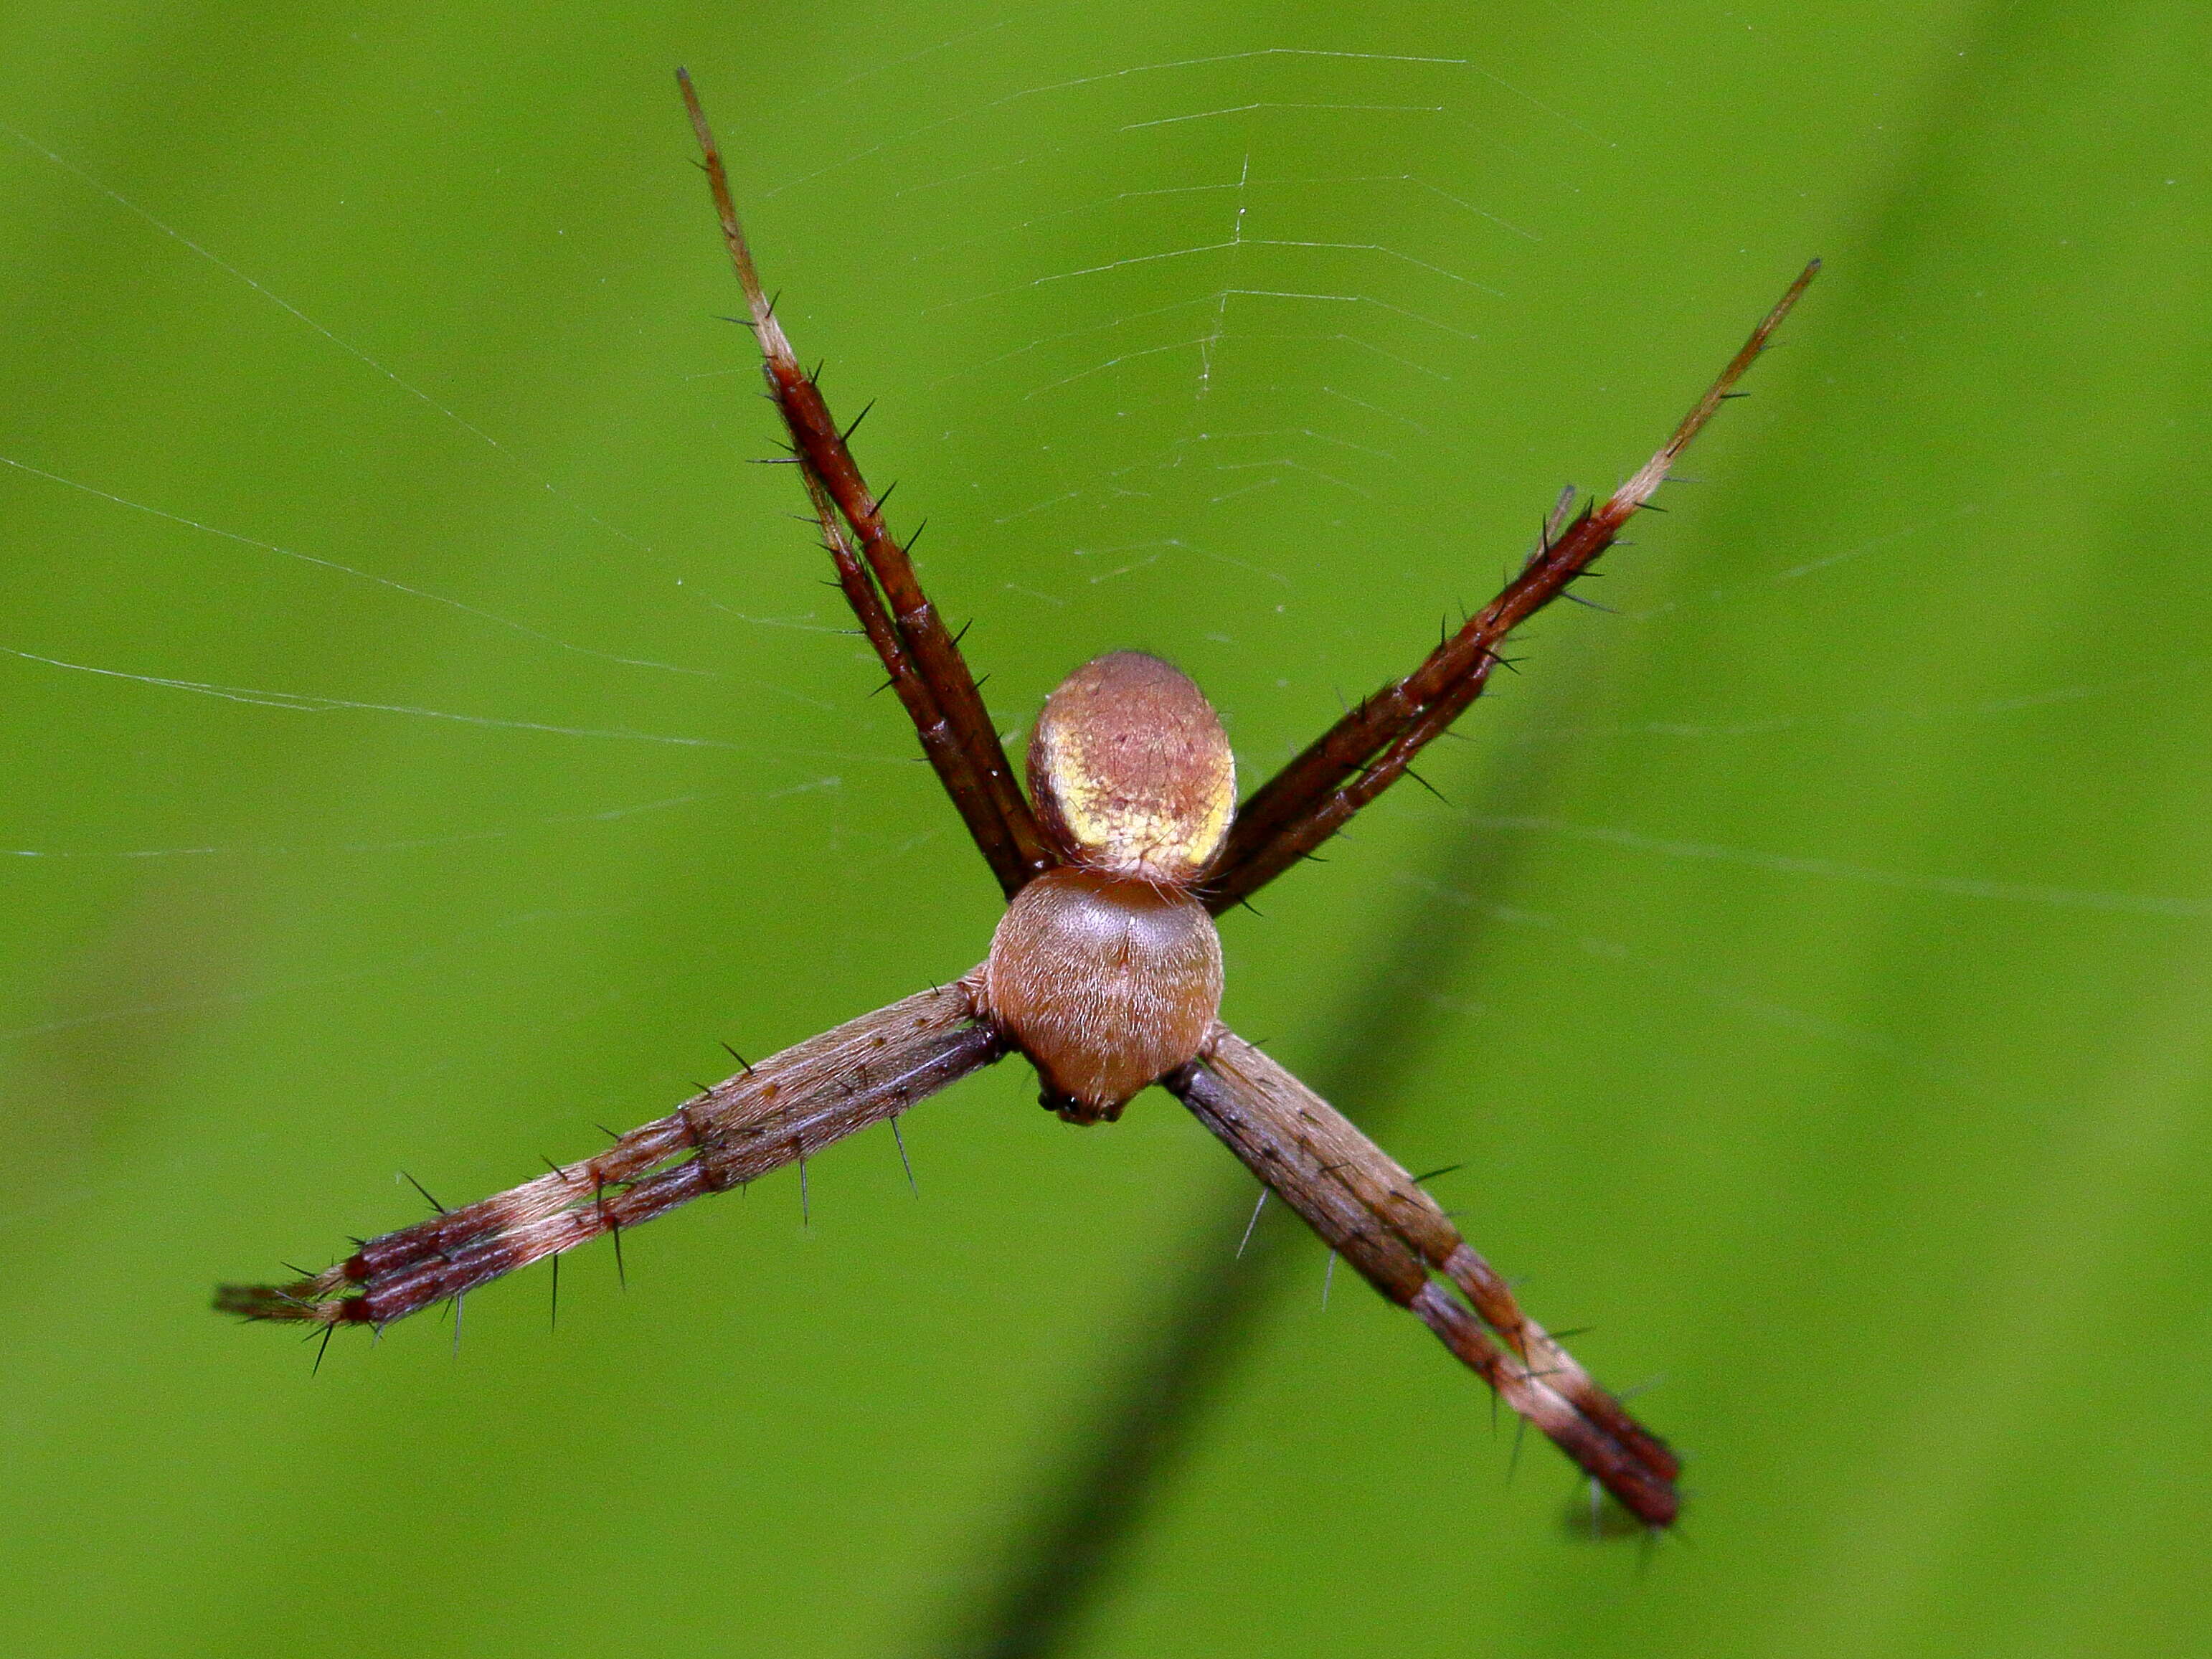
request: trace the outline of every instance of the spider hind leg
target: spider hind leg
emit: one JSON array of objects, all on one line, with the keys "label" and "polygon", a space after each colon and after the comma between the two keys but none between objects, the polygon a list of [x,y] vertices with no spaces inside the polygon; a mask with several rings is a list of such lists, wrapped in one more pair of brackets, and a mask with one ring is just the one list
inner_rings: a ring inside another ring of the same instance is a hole
[{"label": "spider hind leg", "polygon": [[1637,512],[1647,509],[1674,462],[1726,400],[1820,270],[1817,258],[1805,267],[1666,442],[1636,474],[1603,501],[1584,501],[1577,511],[1572,490],[1564,493],[1547,520],[1534,556],[1487,605],[1436,647],[1413,672],[1364,699],[1242,804],[1219,858],[1202,884],[1206,904],[1217,915],[1235,906],[1310,854],[1409,769],[1419,750],[1445,732],[1485,689],[1510,635],[1588,574]]},{"label": "spider hind leg", "polygon": [[738,217],[721,152],[687,73],[677,75],[733,268],[744,292],[770,398],[779,410],[840,585],[917,730],[924,752],[1008,897],[1056,862],[1017,782],[973,673],[920,581],[907,550],[890,532],[882,513],[884,496],[872,492],[847,442],[860,419],[842,428],[830,414],[816,380],[799,361],[762,284]]}]

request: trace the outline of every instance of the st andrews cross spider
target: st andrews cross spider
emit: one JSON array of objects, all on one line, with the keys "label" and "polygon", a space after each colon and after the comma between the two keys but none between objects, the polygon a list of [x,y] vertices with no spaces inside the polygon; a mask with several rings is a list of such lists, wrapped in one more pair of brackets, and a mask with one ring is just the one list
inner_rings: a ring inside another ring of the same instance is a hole
[{"label": "st andrews cross spider", "polygon": [[891,1004],[742,1070],[591,1158],[374,1240],[324,1272],[282,1286],[222,1286],[214,1305],[252,1319],[379,1328],[537,1261],[761,1176],[903,1110],[1012,1051],[1034,1064],[1046,1104],[1075,1124],[1115,1121],[1131,1097],[1155,1081],[1169,1090],[1383,1296],[1415,1314],[1449,1350],[1648,1528],[1666,1528],[1678,1514],[1677,1459],[1537,1324],[1413,1178],[1336,1110],[1218,1019],[1224,970],[1212,917],[1244,900],[1337,832],[1481,693],[1511,632],[1589,570],[1742,376],[1820,268],[1808,264],[1656,456],[1602,503],[1563,497],[1522,571],[1410,673],[1363,701],[1239,805],[1230,744],[1194,682],[1157,657],[1117,651],[1079,667],[1048,697],[1030,738],[1024,798],[972,676],[767,301],[739,225],[721,156],[687,75],[678,77],[776,405],[842,591],[918,731],[922,749],[1009,900],[983,964],[955,982]]}]

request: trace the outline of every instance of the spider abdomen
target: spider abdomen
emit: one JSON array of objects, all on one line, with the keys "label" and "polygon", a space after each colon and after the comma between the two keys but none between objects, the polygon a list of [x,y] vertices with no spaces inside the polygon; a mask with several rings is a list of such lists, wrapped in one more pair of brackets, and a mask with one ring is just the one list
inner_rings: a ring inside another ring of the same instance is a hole
[{"label": "spider abdomen", "polygon": [[1066,678],[1046,701],[1031,735],[1027,769],[1041,827],[1073,864],[1170,886],[1187,886],[1198,878],[1217,854],[1231,826],[1236,803],[1234,757],[1218,716],[1195,684],[1171,664],[1144,653],[1122,650],[1096,658]]},{"label": "spider abdomen", "polygon": [[1129,1098],[1164,1074],[1196,1059],[1218,1012],[1224,983],[1221,952],[1212,920],[1188,893],[1102,872],[1064,867],[1036,878],[1015,897],[998,927],[984,972],[983,1000],[991,1020],[1035,1064],[1043,1085],[1043,1103],[1073,1122],[1112,1121]]}]

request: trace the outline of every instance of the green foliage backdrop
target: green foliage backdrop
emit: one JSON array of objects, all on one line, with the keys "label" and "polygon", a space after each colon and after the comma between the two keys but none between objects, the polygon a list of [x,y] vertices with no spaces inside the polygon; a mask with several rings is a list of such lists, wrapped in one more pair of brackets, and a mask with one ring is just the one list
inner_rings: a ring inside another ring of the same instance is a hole
[{"label": "green foliage backdrop", "polygon": [[913,1653],[974,1618],[1177,1287],[1226,1271],[1251,1188],[1164,1097],[1091,1133],[1041,1115],[1011,1065],[909,1119],[920,1200],[873,1134],[785,1179],[683,1215],[569,1266],[550,1332],[542,1273],[471,1299],[461,1341],[429,1320],[312,1356],[204,1311],[209,1287],[415,1218],[402,1167],[450,1202],[666,1109],[721,1053],[769,1049],[969,966],[988,939],[993,892],[834,611],[769,437],[668,72],[688,62],[721,124],[786,320],[863,435],[1012,726],[1074,662],[1121,642],[1175,656],[1213,693],[1255,776],[1488,591],[1564,480],[1606,486],[1641,459],[1808,253],[1829,272],[1600,595],[1615,611],[1550,617],[1431,777],[1226,929],[1232,1020],[1314,1077],[1358,1075],[1359,988],[1396,1004],[1386,1099],[1344,1098],[1415,1168],[1467,1161],[1439,1190],[1530,1299],[1690,1454],[1683,1545],[1591,1544],[1557,1457],[1492,1431],[1486,1399],[1413,1325],[1300,1251],[1070,1642],[1083,1654],[2144,1654],[2202,1650],[2211,1358],[2212,586],[2206,563],[2210,24],[2197,5],[1748,3],[988,8],[945,4],[17,9],[0,35],[0,1112],[5,1645],[39,1654]]}]

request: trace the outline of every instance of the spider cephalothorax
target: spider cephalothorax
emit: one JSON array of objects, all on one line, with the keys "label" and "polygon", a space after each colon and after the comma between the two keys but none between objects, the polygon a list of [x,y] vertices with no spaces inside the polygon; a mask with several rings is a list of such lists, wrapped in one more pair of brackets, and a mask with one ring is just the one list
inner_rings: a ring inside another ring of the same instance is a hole
[{"label": "spider cephalothorax", "polygon": [[1157,657],[1117,651],[1079,668],[1048,698],[1032,737],[1024,798],[972,676],[765,297],[739,225],[721,159],[687,78],[679,77],[775,401],[839,582],[957,809],[1008,900],[986,963],[956,983],[906,998],[750,1066],[599,1152],[501,1194],[374,1239],[325,1271],[282,1286],[224,1285],[216,1306],[252,1318],[377,1328],[564,1250],[798,1162],[860,1128],[884,1121],[1012,1050],[1036,1066],[1048,1105],[1075,1122],[1111,1121],[1138,1091],[1160,1082],[1384,1297],[1411,1311],[1505,1401],[1647,1526],[1667,1526],[1677,1514],[1676,1459],[1533,1320],[1419,1183],[1334,1108],[1219,1022],[1222,957],[1212,920],[1298,861],[1392,783],[1485,688],[1504,639],[1590,568],[1746,371],[1818,268],[1806,268],[1662,449],[1613,495],[1574,512],[1564,495],[1518,576],[1408,674],[1359,703],[1239,805],[1231,752],[1213,712],[1191,680]]}]

